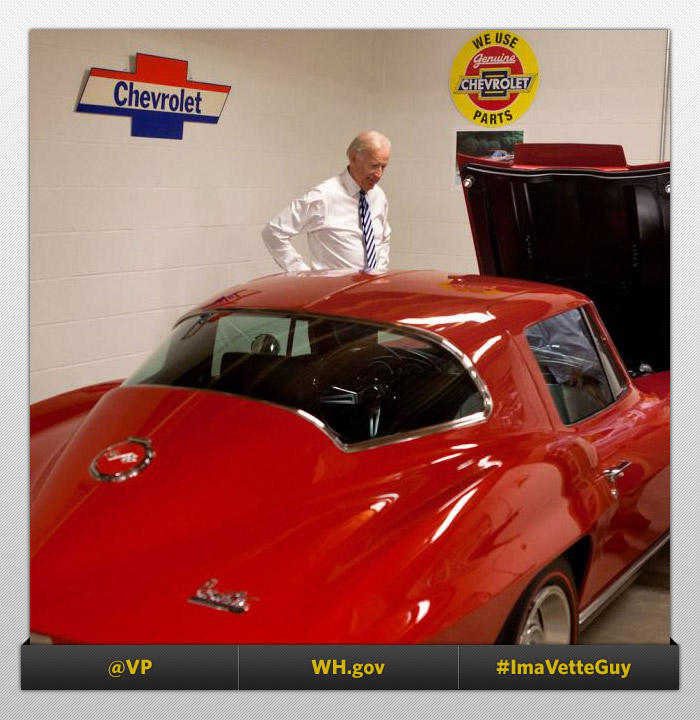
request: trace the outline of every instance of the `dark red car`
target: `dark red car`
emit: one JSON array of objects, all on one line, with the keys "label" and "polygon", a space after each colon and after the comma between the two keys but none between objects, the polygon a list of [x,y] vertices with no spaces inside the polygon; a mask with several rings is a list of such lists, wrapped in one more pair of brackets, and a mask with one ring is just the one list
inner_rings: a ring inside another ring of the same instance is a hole
[{"label": "dark red car", "polygon": [[[161,347],[126,381],[89,387],[37,403],[31,410],[31,625],[33,640],[63,643],[568,643],[669,537],[669,375],[661,360],[664,349],[626,332],[617,351],[594,305],[582,293],[539,282],[504,279],[498,270],[521,269],[554,237],[537,236],[534,213],[525,249],[514,230],[510,245],[496,246],[477,231],[481,264],[493,262],[492,275],[459,276],[427,271],[394,272],[382,275],[323,273],[272,276],[240,285],[184,315]],[[532,189],[517,169],[498,163],[503,192],[482,214],[474,198],[491,169],[488,161],[462,161],[462,178],[468,178],[472,220],[493,227],[496,210],[522,190],[535,207],[542,188]],[[569,188],[584,204],[608,213],[603,191]],[[630,170],[615,170],[627,178],[622,194],[630,206],[647,190],[634,188]],[[607,256],[578,267],[583,275],[604,267],[617,250],[609,247]],[[649,326],[648,337],[668,329]]]}]

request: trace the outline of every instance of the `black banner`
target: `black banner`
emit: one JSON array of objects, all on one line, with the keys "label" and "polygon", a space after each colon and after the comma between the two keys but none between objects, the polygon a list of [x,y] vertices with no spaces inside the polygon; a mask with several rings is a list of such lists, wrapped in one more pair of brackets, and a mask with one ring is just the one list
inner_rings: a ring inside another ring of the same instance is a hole
[{"label": "black banner", "polygon": [[238,689],[237,666],[238,647],[229,645],[35,645],[24,644],[21,649],[21,688],[31,690],[82,689],[134,690],[221,689]]},{"label": "black banner", "polygon": [[458,685],[457,646],[441,645],[421,645],[409,646],[391,645],[245,646],[240,647],[240,689],[456,689]]},{"label": "black banner", "polygon": [[671,690],[679,687],[679,649],[677,645],[575,646],[341,645],[298,646],[282,645],[32,645],[25,643],[21,649],[21,687],[25,690],[85,689],[111,689],[115,690],[208,689],[240,690],[333,689],[451,690],[460,689],[570,689]]},{"label": "black banner", "polygon": [[679,688],[679,664],[678,645],[629,645],[623,646],[605,645],[555,646],[460,646],[460,689],[544,689],[671,690]]}]

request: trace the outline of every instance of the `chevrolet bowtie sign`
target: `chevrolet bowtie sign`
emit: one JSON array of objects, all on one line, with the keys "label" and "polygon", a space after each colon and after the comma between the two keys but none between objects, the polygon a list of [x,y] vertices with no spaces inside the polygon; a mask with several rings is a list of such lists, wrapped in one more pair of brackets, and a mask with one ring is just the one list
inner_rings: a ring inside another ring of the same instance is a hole
[{"label": "chevrolet bowtie sign", "polygon": [[450,74],[450,88],[455,106],[461,114],[476,124],[485,127],[500,127],[515,121],[526,111],[536,95],[539,79],[537,59],[525,39],[511,31],[493,30],[480,33],[469,40],[455,57]]},{"label": "chevrolet bowtie sign", "polygon": [[182,139],[184,122],[217,123],[230,90],[230,86],[187,80],[188,61],[180,60],[138,53],[136,57],[136,69],[134,73],[96,68],[92,68],[76,109],[80,112],[127,116],[132,118],[131,135],[141,137]]}]

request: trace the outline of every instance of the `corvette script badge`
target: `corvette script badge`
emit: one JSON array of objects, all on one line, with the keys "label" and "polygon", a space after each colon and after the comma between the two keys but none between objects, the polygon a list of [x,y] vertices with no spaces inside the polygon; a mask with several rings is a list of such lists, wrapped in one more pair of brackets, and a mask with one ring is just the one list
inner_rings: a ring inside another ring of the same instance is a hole
[{"label": "corvette script badge", "polygon": [[218,578],[212,578],[207,581],[196,591],[195,595],[189,598],[189,602],[199,604],[219,610],[224,610],[239,614],[247,612],[250,608],[250,600],[256,599],[249,596],[245,591],[223,592],[219,592],[215,588],[218,583]]},{"label": "corvette script badge", "polygon": [[97,455],[93,460],[90,467],[90,472],[95,479],[105,482],[121,482],[136,475],[149,465],[154,455],[149,439],[131,437],[126,440],[108,447]]}]

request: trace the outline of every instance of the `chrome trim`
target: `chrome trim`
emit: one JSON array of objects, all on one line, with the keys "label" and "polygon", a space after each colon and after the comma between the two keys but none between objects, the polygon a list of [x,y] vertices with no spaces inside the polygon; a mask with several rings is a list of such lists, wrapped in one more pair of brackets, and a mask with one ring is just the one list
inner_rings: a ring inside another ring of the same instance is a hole
[{"label": "chrome trim", "polygon": [[250,600],[258,598],[251,598],[246,591],[237,591],[221,592],[215,589],[218,582],[218,578],[211,578],[198,589],[194,595],[188,598],[188,602],[205,606],[213,609],[231,612],[237,614],[241,614],[250,611]]},{"label": "chrome trim", "polygon": [[407,431],[402,433],[398,433],[378,440],[371,439],[355,443],[348,445],[339,440],[334,442],[342,451],[350,453],[363,450],[372,449],[377,447],[394,443],[406,442],[417,438],[436,433],[468,426],[483,422],[488,418],[484,413],[480,412],[465,417],[439,424],[418,429],[415,431]]},{"label": "chrome trim", "polygon": [[[164,386],[173,388],[198,392],[209,392],[230,397],[239,397],[264,404],[291,412],[303,418],[317,427],[342,451],[348,453],[367,450],[395,443],[406,442],[424,436],[485,422],[489,419],[493,410],[493,400],[488,388],[478,373],[470,358],[446,338],[434,332],[412,326],[338,315],[267,308],[220,308],[212,307],[207,309],[206,313],[224,312],[234,314],[267,314],[298,319],[311,317],[332,320],[345,320],[423,338],[444,348],[454,356],[466,370],[481,396],[484,410],[467,416],[442,423],[377,439],[372,439],[350,444],[344,443],[336,433],[322,420],[303,410],[243,395],[204,388],[191,388],[175,386]],[[174,327],[191,318],[197,317],[205,313],[201,310],[192,312],[180,318]],[[149,385],[140,383],[131,387]],[[151,385],[156,388],[164,385]]]},{"label": "chrome trim", "polygon": [[603,472],[604,475],[610,484],[614,484],[620,478],[624,476],[624,471],[631,465],[631,461],[622,461],[616,466],[605,469]]},{"label": "chrome trim", "polygon": [[[150,464],[155,454],[152,448],[150,439],[146,438],[128,437],[126,441],[121,441],[105,448],[98,453],[93,460],[90,466],[90,472],[95,479],[102,482],[108,482],[115,483],[122,482],[137,475]],[[133,442],[142,446],[145,451],[145,456],[139,464],[123,472],[108,475],[102,473],[98,470],[96,465],[98,460],[101,456],[112,448],[125,442]]]},{"label": "chrome trim", "polygon": [[601,612],[622,592],[633,582],[636,576],[642,568],[670,539],[670,532],[667,532],[658,540],[619,577],[614,581],[583,610],[579,614],[578,622],[580,631],[587,625]]},{"label": "chrome trim", "polygon": [[[596,350],[601,367],[606,378],[613,398],[613,404],[619,399],[625,396],[632,386],[632,382],[628,372],[622,363],[618,362],[613,346],[606,328],[596,321],[591,312],[594,303],[592,301],[587,304],[580,307],[581,312]],[[623,378],[625,382],[623,390],[616,396],[613,393],[613,380],[618,380],[618,378],[611,378],[611,375],[601,357],[605,350],[604,344],[607,345],[609,363],[614,363],[623,374]],[[605,343],[601,342],[601,335]]]}]

